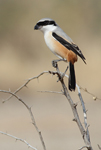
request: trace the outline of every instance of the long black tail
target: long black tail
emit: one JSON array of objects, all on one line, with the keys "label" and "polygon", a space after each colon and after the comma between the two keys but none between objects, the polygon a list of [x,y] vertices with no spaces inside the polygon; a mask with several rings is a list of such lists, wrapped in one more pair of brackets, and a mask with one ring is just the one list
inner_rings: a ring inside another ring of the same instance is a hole
[{"label": "long black tail", "polygon": [[75,91],[76,83],[75,73],[74,66],[71,62],[69,62],[69,66],[70,72],[69,76],[68,87],[71,92],[72,90]]}]

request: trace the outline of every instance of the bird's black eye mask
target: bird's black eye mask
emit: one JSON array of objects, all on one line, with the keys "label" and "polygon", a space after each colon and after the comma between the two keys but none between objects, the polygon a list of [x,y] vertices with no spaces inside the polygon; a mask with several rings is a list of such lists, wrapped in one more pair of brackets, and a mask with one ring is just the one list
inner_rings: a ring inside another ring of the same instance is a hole
[{"label": "bird's black eye mask", "polygon": [[42,21],[37,23],[38,26],[42,26],[51,25],[57,26],[55,22],[56,21],[51,21],[45,20],[47,21]]}]

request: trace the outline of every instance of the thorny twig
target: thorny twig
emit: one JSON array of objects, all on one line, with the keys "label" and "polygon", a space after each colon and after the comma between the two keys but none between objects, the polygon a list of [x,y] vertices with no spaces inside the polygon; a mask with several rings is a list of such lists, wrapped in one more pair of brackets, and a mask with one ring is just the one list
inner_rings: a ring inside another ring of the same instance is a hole
[{"label": "thorny twig", "polygon": [[[15,94],[19,92],[19,91],[25,87],[27,87],[28,83],[33,80],[36,79],[37,79],[42,75],[46,73],[49,73],[49,71],[44,71],[37,76],[30,78],[22,85],[16,90],[12,93]],[[5,100],[3,100],[3,104],[4,103],[9,100],[14,96],[12,95],[10,96]]]},{"label": "thorny twig", "polygon": [[78,94],[81,101],[82,106],[84,115],[84,119],[85,127],[87,129],[84,129],[79,118],[79,117],[76,107],[77,106],[73,101],[71,98],[66,86],[63,79],[63,76],[60,72],[58,66],[58,64],[56,64],[56,67],[55,67],[57,71],[57,73],[56,73],[59,79],[59,81],[60,81],[63,88],[64,94],[68,101],[72,109],[73,115],[74,115],[74,119],[73,119],[77,124],[79,128],[83,138],[86,145],[86,148],[89,150],[93,150],[92,145],[91,147],[90,137],[88,129],[87,121],[86,112],[85,106],[81,95],[79,87],[78,89],[79,93],[78,91],[79,94]]},{"label": "thorny twig", "polygon": [[31,146],[27,141],[20,138],[14,136],[10,134],[0,131],[1,134],[11,137],[24,143],[29,147],[35,150],[38,150],[36,148]]},{"label": "thorny twig", "polygon": [[97,100],[101,100],[101,99],[96,96],[87,90],[87,89],[80,86],[79,85],[80,89],[81,89],[85,92],[89,94],[94,98],[92,99],[96,101]]},{"label": "thorny twig", "polygon": [[[19,91],[25,87],[27,87],[28,83],[33,80],[36,79],[37,79],[42,75],[46,73],[49,73],[49,71],[43,71],[43,72],[36,76],[28,79],[27,81],[16,90],[12,93],[15,94],[19,92]],[[100,100],[101,100],[101,99],[96,96],[88,91],[89,90],[82,88],[80,85],[79,87],[76,83],[76,85],[78,92],[79,93],[80,93],[80,89],[81,89],[89,94],[93,96],[93,100],[98,100],[96,99]],[[12,95],[10,96],[5,100],[3,100],[3,104],[4,103],[9,100],[14,96]],[[64,74],[66,75],[64,76],[68,78],[68,75]],[[60,71],[60,73],[61,73],[61,72]]]},{"label": "thorny twig", "polygon": [[46,147],[42,136],[41,132],[38,128],[37,124],[36,124],[34,116],[32,112],[31,107],[30,107],[18,96],[10,91],[0,90],[0,92],[6,93],[10,94],[20,101],[20,102],[24,104],[24,105],[27,109],[29,112],[32,122],[32,123],[35,127],[37,132],[38,132],[42,145],[44,150],[46,150]]},{"label": "thorny twig", "polygon": [[101,150],[101,148],[99,144],[98,145],[99,150]]},{"label": "thorny twig", "polygon": [[[60,94],[64,94],[68,100],[72,109],[74,115],[74,119],[72,120],[76,121],[77,124],[79,128],[83,138],[86,145],[87,146],[84,146],[80,149],[83,149],[85,147],[89,150],[93,150],[93,148],[91,146],[89,133],[88,128],[87,122],[87,118],[85,106],[81,95],[80,88],[76,83],[76,86],[78,91],[78,95],[80,99],[82,105],[84,116],[85,130],[83,127],[80,121],[78,113],[76,107],[77,106],[72,100],[65,85],[64,81],[62,77],[62,73],[59,71],[58,64],[57,67],[55,67],[57,71],[44,71],[37,76],[33,77],[34,78],[29,78],[26,82],[13,93],[9,91],[6,91],[0,90],[0,92],[3,92],[11,94],[11,96],[7,99],[4,101],[2,102],[5,102],[9,100],[12,96],[14,96],[24,104],[27,108],[28,109],[31,116],[32,122],[36,127],[37,132],[38,131],[42,144],[43,142],[44,143],[43,138],[40,137],[42,136],[40,131],[38,129],[36,125],[35,120],[32,113],[31,108],[16,95],[16,93],[20,91],[22,88],[26,87],[28,83],[34,79],[36,79],[37,77],[37,79],[42,75],[48,73],[53,75],[57,75],[59,79],[58,81],[60,81],[63,88],[63,91],[65,92],[58,92]],[[45,146],[46,145],[43,144],[44,150],[46,149]],[[51,92],[53,91],[45,91],[47,92]],[[67,75],[64,76],[68,77]],[[57,92],[53,92],[55,93],[57,93]],[[90,92],[89,94],[91,94]]]}]

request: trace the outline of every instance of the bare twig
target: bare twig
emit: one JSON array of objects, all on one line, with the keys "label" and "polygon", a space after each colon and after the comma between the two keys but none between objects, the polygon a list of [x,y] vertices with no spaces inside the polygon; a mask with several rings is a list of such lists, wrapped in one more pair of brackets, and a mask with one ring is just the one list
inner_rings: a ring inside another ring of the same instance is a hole
[{"label": "bare twig", "polygon": [[78,91],[79,95],[81,101],[84,114],[84,116],[85,126],[86,130],[84,129],[79,118],[79,117],[76,107],[77,106],[73,101],[71,98],[66,86],[64,82],[63,77],[59,70],[58,65],[57,63],[56,66],[57,67],[55,67],[57,71],[55,74],[57,74],[60,82],[61,82],[61,84],[63,88],[64,94],[67,99],[69,102],[72,109],[73,115],[74,115],[74,119],[73,119],[77,124],[79,128],[83,138],[86,145],[87,146],[83,146],[85,147],[89,150],[93,150],[92,146],[91,146],[89,133],[88,128],[87,122],[86,111],[84,103],[81,95],[79,87],[77,86],[78,87]]},{"label": "bare twig", "polygon": [[[80,91],[80,87],[76,84],[77,89],[78,91],[78,95],[80,99],[82,105],[84,116],[85,130],[84,127],[82,125],[80,120],[79,117],[76,107],[77,106],[73,101],[71,98],[66,86],[64,82],[63,78],[62,74],[63,75],[59,70],[58,65],[55,67],[57,71],[44,71],[37,76],[33,77],[34,78],[29,78],[26,82],[13,93],[9,91],[6,91],[0,90],[0,92],[3,92],[11,94],[11,96],[7,99],[4,101],[2,102],[5,102],[9,100],[12,96],[14,96],[26,106],[30,114],[32,121],[32,122],[34,125],[36,129],[39,134],[44,150],[46,149],[44,143],[41,133],[36,125],[35,120],[30,107],[16,95],[14,95],[22,89],[22,88],[26,87],[28,83],[34,79],[36,79],[37,77],[37,79],[42,75],[46,73],[52,74],[53,75],[57,75],[59,79],[58,81],[60,81],[63,88],[63,91],[65,92],[55,92],[53,93],[63,94],[64,94],[69,102],[72,109],[74,115],[74,119],[73,119],[77,124],[79,128],[83,138],[86,145],[87,146],[84,146],[80,149],[87,148],[89,150],[93,150],[93,149],[90,142],[90,137],[88,129],[87,121],[87,117],[86,112],[87,112],[85,107],[83,99]],[[45,91],[43,92],[48,92],[52,93],[54,92],[52,91]],[[87,93],[92,95],[93,96],[92,94],[87,91],[86,91]],[[68,77],[66,74],[65,76],[68,78]]]},{"label": "bare twig", "polygon": [[77,87],[79,92],[78,93],[79,98],[81,102],[82,107],[84,115],[84,119],[85,129],[86,132],[85,133],[89,142],[90,142],[90,138],[88,129],[87,118],[87,110],[86,110],[84,102],[80,91],[80,87],[79,86]]},{"label": "bare twig", "polygon": [[90,137],[88,128],[87,119],[87,115],[86,111],[87,113],[85,106],[81,93],[78,93],[79,99],[80,99],[83,111],[84,117],[85,130],[84,135],[83,137],[87,146],[91,146],[90,141]]},{"label": "bare twig", "polygon": [[53,91],[37,91],[42,93],[46,92],[44,93],[54,93],[59,94],[63,94],[63,92]]},{"label": "bare twig", "polygon": [[20,141],[24,143],[30,148],[35,149],[33,150],[38,150],[36,148],[30,145],[27,141],[20,138],[14,136],[10,134],[0,131],[1,134],[8,136],[15,139]]},{"label": "bare twig", "polygon": [[[76,84],[76,86],[79,94],[80,92],[81,94],[80,89],[92,96],[93,96],[93,100],[101,100],[101,98],[99,98],[87,90],[87,89],[80,86]],[[69,76],[65,74],[65,77],[69,78]]]},{"label": "bare twig", "polygon": [[87,90],[87,89],[80,86],[79,85],[80,89],[81,89],[93,97],[93,100],[97,101],[95,100],[101,100],[101,98],[99,98]]},{"label": "bare twig", "polygon": [[[28,83],[34,79],[37,79],[41,76],[46,73],[49,73],[49,71],[43,71],[43,72],[36,76],[28,79],[27,81],[16,90],[13,92],[15,94],[19,92],[19,91],[25,87],[27,87]],[[96,99],[100,100],[101,100],[101,99],[96,96],[88,91],[89,90],[82,88],[80,85],[79,87],[76,83],[77,90],[78,88],[78,93],[80,93],[80,89],[84,90],[84,91],[93,96],[93,100],[98,100]],[[12,95],[5,100],[3,100],[3,104],[4,103],[9,100],[14,96]],[[69,76],[65,74],[65,78],[66,76],[68,79]],[[61,73],[60,70],[59,72]]]},{"label": "bare twig", "polygon": [[32,122],[32,123],[35,127],[37,132],[38,132],[42,145],[44,150],[46,150],[46,147],[42,136],[41,132],[38,128],[36,124],[34,116],[32,112],[31,107],[30,107],[18,96],[10,91],[0,90],[0,92],[6,93],[10,94],[16,98],[22,103],[23,103],[25,107],[26,107],[29,112]]},{"label": "bare twig", "polygon": [[87,146],[84,146],[79,149],[80,150],[84,149],[82,148],[87,148]]},{"label": "bare twig", "polygon": [[[87,123],[87,113],[83,99],[80,91],[80,87],[76,84],[77,89],[78,91],[78,95],[80,99],[83,111],[84,115],[84,120],[85,128],[84,135],[83,134],[84,141],[87,137],[87,140],[85,141],[88,146],[89,144],[90,146],[90,137],[88,128],[89,126]],[[63,92],[51,91],[38,91],[41,92],[45,92],[52,93],[61,94],[65,94]],[[87,148],[87,146],[84,146],[80,148],[80,150],[84,148]],[[77,121],[74,117],[73,121]],[[68,78],[68,77],[66,74],[65,76]],[[76,104],[73,105],[78,106]],[[84,136],[87,136],[86,137],[85,139]]]},{"label": "bare twig", "polygon": [[[15,91],[12,93],[15,94],[19,92],[19,91],[25,87],[27,87],[28,83],[34,79],[37,79],[41,76],[46,73],[49,73],[49,71],[43,71],[43,72],[36,76],[28,79],[26,82]],[[3,100],[3,103],[9,100],[14,96],[12,95],[5,100]]]},{"label": "bare twig", "polygon": [[101,150],[101,148],[98,143],[98,146],[99,150]]}]

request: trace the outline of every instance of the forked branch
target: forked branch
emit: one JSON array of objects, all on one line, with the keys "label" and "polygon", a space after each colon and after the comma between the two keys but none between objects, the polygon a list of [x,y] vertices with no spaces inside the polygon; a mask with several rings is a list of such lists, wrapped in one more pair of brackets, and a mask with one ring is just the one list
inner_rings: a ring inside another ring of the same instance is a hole
[{"label": "forked branch", "polygon": [[[49,73],[47,74],[57,75],[58,77],[58,82],[59,80],[62,86],[63,90],[64,91],[60,94],[64,94],[68,101],[71,107],[74,117],[74,119],[73,119],[77,124],[81,133],[82,136],[85,143],[85,144],[86,145],[79,149],[87,148],[89,150],[93,150],[92,146],[91,145],[89,132],[88,128],[87,119],[86,110],[82,96],[80,90],[79,86],[77,84],[76,86],[78,90],[78,95],[80,99],[82,106],[84,116],[84,120],[85,128],[83,126],[80,120],[79,115],[77,111],[77,104],[75,104],[70,96],[70,95],[64,82],[64,78],[63,80],[64,75],[65,74],[63,74],[59,71],[58,64],[56,64],[55,69],[56,67],[56,71],[44,71],[37,76],[34,77],[29,79],[20,87],[13,93],[9,91],[1,90],[0,91],[1,92],[8,93],[12,95],[7,99],[4,101],[2,102],[5,102],[9,100],[12,96],[16,97],[19,101],[23,103],[28,110],[30,114],[32,122],[36,129],[38,133],[43,146],[43,149],[46,150],[45,144],[42,136],[41,133],[38,128],[35,121],[31,108],[19,97],[15,94],[18,92],[22,89],[27,86],[28,83],[34,79],[37,79],[44,74]],[[64,76],[68,77],[67,75]]]},{"label": "forked branch", "polygon": [[79,90],[78,94],[82,105],[84,116],[84,118],[85,130],[82,124],[81,123],[77,110],[76,106],[78,106],[73,102],[72,98],[71,98],[66,86],[64,82],[63,76],[64,75],[60,73],[58,66],[58,63],[55,68],[56,68],[57,72],[56,74],[58,75],[59,81],[60,81],[63,88],[64,94],[68,101],[72,109],[73,115],[74,115],[74,119],[73,119],[77,124],[84,140],[86,146],[83,147],[85,147],[89,150],[93,150],[92,146],[91,145],[89,131],[88,132],[87,118],[86,111],[83,99],[82,100],[82,95],[81,95],[79,87],[78,88],[78,92]]},{"label": "forked branch", "polygon": [[0,92],[7,93],[13,96],[18,100],[26,107],[29,112],[32,122],[32,123],[34,126],[39,135],[42,145],[44,150],[46,150],[46,148],[42,135],[40,130],[39,130],[35,120],[34,116],[32,112],[31,107],[30,107],[18,96],[10,91],[0,90]]},{"label": "forked branch", "polygon": [[14,136],[10,134],[0,131],[1,134],[5,135],[17,140],[22,142],[26,144],[28,147],[29,148],[33,148],[31,149],[38,150],[36,148],[30,145],[27,141],[20,138]]}]

